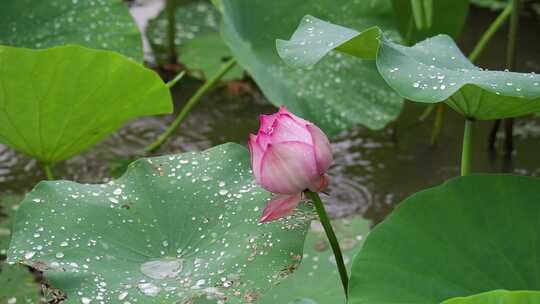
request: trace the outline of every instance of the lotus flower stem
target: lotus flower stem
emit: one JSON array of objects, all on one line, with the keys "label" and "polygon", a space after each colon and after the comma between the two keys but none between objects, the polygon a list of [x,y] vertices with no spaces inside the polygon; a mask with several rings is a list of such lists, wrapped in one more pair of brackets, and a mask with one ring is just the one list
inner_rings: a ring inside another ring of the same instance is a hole
[{"label": "lotus flower stem", "polygon": [[311,200],[314,204],[320,220],[322,224],[333,251],[345,294],[346,298],[348,295],[348,276],[343,257],[339,244],[326,211],[318,193],[310,191],[306,191],[305,193]]},{"label": "lotus flower stem", "polygon": [[51,165],[47,163],[43,163],[42,166],[45,174],[48,180],[53,180],[55,179],[54,175],[52,171]]},{"label": "lotus flower stem", "polygon": [[167,49],[168,55],[168,64],[177,64],[177,57],[175,41],[176,31],[176,0],[167,0],[165,8],[167,19],[167,35],[168,51]]},{"label": "lotus flower stem", "polygon": [[[520,0],[513,0],[508,5],[504,11],[508,10],[507,15],[511,15],[506,54],[506,68],[509,70],[513,70],[515,63],[515,52],[518,28],[519,26],[519,22]],[[505,119],[505,157],[511,157],[513,150],[513,119]],[[499,119],[494,122],[488,141],[488,147],[490,151],[495,151],[496,136],[499,130],[502,121]]]},{"label": "lotus flower stem", "polygon": [[472,147],[473,125],[473,120],[469,119],[466,119],[465,124],[463,141],[462,148],[461,171],[461,176],[465,176],[471,174],[472,156]]},{"label": "lotus flower stem", "polygon": [[506,68],[510,70],[514,69],[515,63],[515,55],[517,36],[519,24],[520,0],[512,0],[511,7],[512,14],[511,15],[509,30],[508,36],[506,60]]},{"label": "lotus flower stem", "polygon": [[506,7],[499,15],[491,24],[490,26],[484,33],[472,51],[469,56],[469,60],[473,62],[476,60],[483,51],[488,43],[494,35],[508,18],[512,11],[512,4],[508,4]]},{"label": "lotus flower stem", "polygon": [[[506,68],[511,71],[514,70],[516,61],[516,45],[519,26],[519,17],[521,1],[519,0],[512,0],[512,11],[509,30],[507,48]],[[508,118],[504,120],[505,128],[505,157],[511,157],[514,149],[513,138],[513,132],[514,118]]]},{"label": "lotus flower stem", "polygon": [[206,81],[196,92],[188,101],[183,107],[178,115],[171,125],[151,144],[144,149],[143,154],[147,154],[156,151],[174,132],[177,128],[185,119],[191,111],[195,105],[199,102],[202,97],[212,90],[217,82],[231,69],[237,64],[236,59],[232,58],[226,62],[215,75],[208,79]]}]

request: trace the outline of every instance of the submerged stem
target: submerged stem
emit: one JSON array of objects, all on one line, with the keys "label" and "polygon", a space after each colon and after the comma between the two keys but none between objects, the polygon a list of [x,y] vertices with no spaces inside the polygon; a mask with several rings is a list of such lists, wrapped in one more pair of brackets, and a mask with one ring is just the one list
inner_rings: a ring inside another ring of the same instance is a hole
[{"label": "submerged stem", "polygon": [[438,144],[443,124],[444,118],[445,103],[440,103],[436,105],[436,114],[434,123],[431,136],[431,144],[432,146],[436,146]]},{"label": "submerged stem", "polygon": [[221,78],[231,69],[235,66],[237,62],[233,57],[222,66],[218,72],[204,83],[187,102],[183,107],[171,125],[151,144],[144,149],[143,153],[146,154],[153,152],[159,148],[172,134],[188,115],[196,104],[197,104],[204,95],[208,93]]},{"label": "submerged stem", "polygon": [[435,108],[436,107],[435,104],[431,104],[427,106],[419,117],[418,119],[420,122],[424,122],[431,114]]},{"label": "submerged stem", "polygon": [[46,163],[43,163],[42,166],[45,174],[48,180],[54,180],[55,178],[50,164]]},{"label": "submerged stem", "polygon": [[465,176],[471,174],[472,158],[472,152],[473,120],[470,119],[466,119],[465,122],[464,134],[462,148],[461,171],[461,176]]},{"label": "submerged stem", "polygon": [[484,33],[472,51],[469,56],[469,60],[473,62],[477,59],[493,36],[507,19],[510,15],[512,11],[512,4],[509,4],[499,15],[491,24],[487,30]]},{"label": "submerged stem", "polygon": [[310,191],[305,191],[306,194],[311,200],[314,204],[320,220],[324,228],[326,234],[329,241],[334,254],[346,298],[348,297],[348,276],[342,253],[340,248],[339,243],[333,229],[329,218],[324,207],[324,205],[320,198],[318,193]]}]

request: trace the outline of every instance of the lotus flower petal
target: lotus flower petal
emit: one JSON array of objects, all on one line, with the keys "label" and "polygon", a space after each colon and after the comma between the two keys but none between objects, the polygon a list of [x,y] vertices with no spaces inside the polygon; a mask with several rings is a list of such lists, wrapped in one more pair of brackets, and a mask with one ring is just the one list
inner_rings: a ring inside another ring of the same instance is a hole
[{"label": "lotus flower petal", "polygon": [[275,144],[282,142],[291,141],[296,141],[303,142],[307,144],[312,144],[312,137],[305,124],[301,124],[301,122],[295,121],[291,116],[284,114],[274,121],[272,132],[268,135],[270,136],[269,141],[270,143]]},{"label": "lotus flower petal", "polygon": [[267,190],[273,193],[282,194],[293,194],[301,192],[308,188],[319,176],[317,169],[313,147],[305,143],[296,141],[273,144],[269,144],[261,161],[261,185]]},{"label": "lotus flower petal", "polygon": [[280,115],[280,112],[269,115],[260,115],[259,118],[260,122],[260,126],[259,131],[262,132],[266,132],[266,133],[270,132],[274,122]]},{"label": "lotus flower petal", "polygon": [[255,135],[251,134],[250,135],[248,143],[249,148],[251,157],[251,166],[253,173],[254,177],[259,184],[261,179],[260,180],[261,175],[260,174],[261,160],[264,153],[264,152],[260,146],[257,142],[257,139]]},{"label": "lotus flower petal", "polygon": [[327,174],[323,174],[320,178],[319,180],[318,180],[309,187],[309,190],[315,192],[321,192],[323,191],[329,186],[330,180],[329,176]]},{"label": "lotus flower petal", "polygon": [[272,221],[288,215],[292,213],[301,200],[301,193],[290,195],[279,195],[275,197],[267,204],[259,221],[261,223]]},{"label": "lotus flower petal", "polygon": [[307,125],[307,129],[311,135],[312,143],[315,152],[315,156],[317,164],[318,173],[322,175],[328,170],[331,165],[333,161],[332,153],[330,144],[328,139],[326,135],[316,126],[312,124]]}]

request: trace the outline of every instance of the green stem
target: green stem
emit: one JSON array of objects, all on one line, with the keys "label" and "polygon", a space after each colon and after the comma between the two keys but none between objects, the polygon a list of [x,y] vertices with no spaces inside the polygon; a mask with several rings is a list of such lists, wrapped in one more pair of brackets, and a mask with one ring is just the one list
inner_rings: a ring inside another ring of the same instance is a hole
[{"label": "green stem", "polygon": [[465,176],[471,173],[472,160],[472,156],[473,124],[473,120],[469,119],[466,119],[465,122],[464,134],[462,148],[461,171],[461,176]]},{"label": "green stem", "polygon": [[478,58],[483,51],[486,46],[493,36],[499,29],[502,25],[509,17],[512,11],[512,4],[509,4],[499,15],[491,24],[490,26],[484,33],[478,42],[469,56],[469,60],[473,62]]},{"label": "green stem", "polygon": [[169,64],[177,64],[177,57],[175,41],[176,31],[176,0],[167,0],[165,8],[167,19],[167,37]]},{"label": "green stem", "polygon": [[[520,0],[513,0],[505,9],[507,15],[511,14],[506,53],[506,68],[513,71],[515,63],[515,51],[519,22]],[[505,119],[505,152],[506,156],[510,156],[513,151],[513,120],[509,120]],[[488,142],[488,147],[490,151],[495,151],[496,136],[501,124],[501,119],[497,119],[492,128]]]},{"label": "green stem", "polygon": [[436,0],[424,0],[424,15],[426,23],[426,28],[428,29],[432,28],[433,24],[433,2]]},{"label": "green stem", "polygon": [[424,12],[423,3],[422,1],[414,0],[410,0],[413,17],[415,21],[416,27],[418,29],[423,29],[424,27]]},{"label": "green stem", "polygon": [[174,132],[177,128],[185,119],[194,107],[200,100],[204,95],[211,91],[215,84],[231,69],[235,66],[237,62],[234,58],[232,58],[224,64],[217,73],[205,82],[188,101],[183,107],[171,125],[151,144],[145,148],[143,153],[146,154],[153,152],[159,148]]},{"label": "green stem", "polygon": [[329,241],[335,257],[338,269],[346,298],[348,297],[348,276],[342,253],[336,236],[333,229],[329,218],[324,207],[324,205],[317,193],[310,191],[305,191],[306,194],[311,200],[314,204],[320,220],[324,228],[326,234]]},{"label": "green stem", "polygon": [[[512,0],[512,12],[510,22],[507,45],[506,62],[506,68],[511,71],[515,69],[516,61],[516,46],[518,30],[519,26],[520,0]],[[514,118],[508,118],[504,119],[505,131],[505,141],[504,145],[505,149],[505,156],[510,158],[514,150],[513,139],[513,132]]]},{"label": "green stem", "polygon": [[184,71],[183,71],[177,75],[177,76],[168,82],[166,84],[167,88],[171,89],[171,88],[185,76],[186,72]]},{"label": "green stem", "polygon": [[50,164],[46,163],[43,163],[42,166],[45,174],[48,180],[54,180],[55,178]]},{"label": "green stem", "polygon": [[506,69],[513,70],[515,63],[515,54],[517,35],[519,24],[520,0],[513,0],[511,4],[512,14],[511,13],[510,25],[507,44]]}]

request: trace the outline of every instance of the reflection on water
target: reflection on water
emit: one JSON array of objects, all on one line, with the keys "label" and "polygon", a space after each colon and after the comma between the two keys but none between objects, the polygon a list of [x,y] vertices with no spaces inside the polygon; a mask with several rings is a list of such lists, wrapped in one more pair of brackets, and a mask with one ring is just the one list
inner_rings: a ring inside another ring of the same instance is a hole
[{"label": "reflection on water", "polygon": [[[416,191],[438,184],[451,177],[458,176],[463,119],[448,108],[439,146],[435,148],[429,147],[432,120],[419,125],[417,118],[423,110],[422,106],[408,103],[403,114],[396,123],[382,131],[372,132],[360,126],[343,134],[333,141],[335,163],[330,172],[332,183],[326,198],[330,212],[334,217],[358,213],[376,221],[381,220],[397,203]],[[202,101],[184,123],[175,135],[158,153],[163,154],[202,150],[229,141],[245,144],[249,133],[257,130],[259,113],[271,113],[276,109],[260,98],[228,96],[225,89],[219,89]],[[58,176],[82,182],[99,182],[108,179],[106,167],[108,162],[121,157],[130,156],[150,142],[171,123],[172,115],[139,119],[132,122],[90,151],[57,166],[55,170]],[[474,148],[474,168],[476,172],[492,172],[509,171],[519,174],[540,175],[540,164],[537,153],[540,149],[540,120],[535,118],[517,119],[516,134],[516,153],[512,163],[505,162],[500,155],[491,156],[487,151],[486,139],[491,126],[491,122],[478,122],[475,130],[476,142]],[[43,177],[39,164],[32,160],[0,145],[0,195],[11,193],[22,193],[30,189]],[[521,34],[520,43],[527,47],[519,48],[522,69],[539,72],[540,37],[537,32],[540,22],[526,21],[528,31]],[[475,11],[471,20],[470,32],[466,33],[461,45],[468,51],[494,14]],[[505,40],[503,31],[496,38],[480,61],[480,65],[499,69],[502,61]],[[175,90],[175,100],[179,106],[190,96],[198,84],[186,79]]]}]

